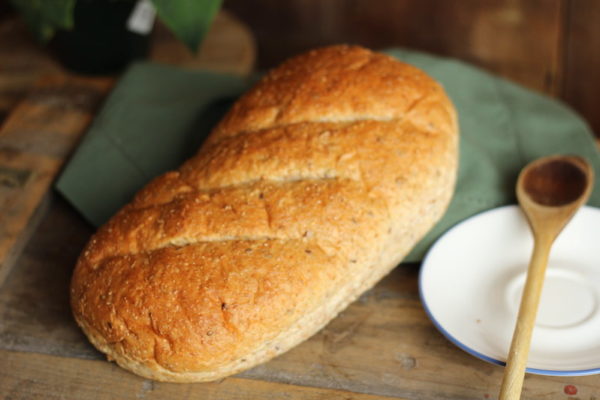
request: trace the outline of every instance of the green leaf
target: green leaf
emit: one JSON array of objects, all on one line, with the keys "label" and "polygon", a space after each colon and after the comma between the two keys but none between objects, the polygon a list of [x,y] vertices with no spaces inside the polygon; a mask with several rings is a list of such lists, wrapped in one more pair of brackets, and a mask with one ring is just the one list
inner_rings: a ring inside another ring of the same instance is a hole
[{"label": "green leaf", "polygon": [[185,45],[193,52],[197,51],[198,47],[207,32],[214,17],[220,8],[223,0],[152,0],[155,7],[160,18]]},{"label": "green leaf", "polygon": [[50,39],[56,29],[71,29],[73,26],[73,12],[76,0],[11,0],[12,3],[20,13],[27,24],[37,37],[44,42]]}]

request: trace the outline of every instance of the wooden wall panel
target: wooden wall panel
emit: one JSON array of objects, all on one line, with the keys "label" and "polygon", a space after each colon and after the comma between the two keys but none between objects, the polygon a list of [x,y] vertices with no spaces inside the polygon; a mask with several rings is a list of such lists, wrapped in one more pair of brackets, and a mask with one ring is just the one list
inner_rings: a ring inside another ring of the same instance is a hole
[{"label": "wooden wall panel", "polygon": [[256,35],[259,49],[259,62],[261,67],[270,67],[286,57],[311,47],[343,42],[360,44],[375,48],[391,46],[404,46],[462,59],[514,80],[534,89],[552,94],[559,93],[562,80],[560,75],[562,56],[562,0],[465,0],[457,1],[435,0],[295,0],[282,2],[277,0],[227,0],[225,5],[250,26]]},{"label": "wooden wall panel", "polygon": [[598,138],[600,138],[600,0],[570,0],[566,11],[567,23],[566,39],[565,78],[563,95],[566,101],[587,118]]}]

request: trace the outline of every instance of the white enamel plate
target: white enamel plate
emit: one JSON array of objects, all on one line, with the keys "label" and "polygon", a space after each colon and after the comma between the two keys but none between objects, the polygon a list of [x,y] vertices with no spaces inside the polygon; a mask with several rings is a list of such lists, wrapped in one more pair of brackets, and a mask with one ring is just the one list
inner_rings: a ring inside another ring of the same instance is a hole
[{"label": "white enamel plate", "polygon": [[[493,363],[504,365],[510,344],[533,243],[532,236],[524,216],[517,206],[506,206],[482,213],[463,221],[443,235],[432,248],[423,262],[420,275],[420,289],[422,301],[429,316],[438,329],[452,342],[472,355]],[[600,373],[600,209],[585,206],[580,210],[555,242],[551,253],[527,366],[528,372],[546,375],[586,375]]]}]

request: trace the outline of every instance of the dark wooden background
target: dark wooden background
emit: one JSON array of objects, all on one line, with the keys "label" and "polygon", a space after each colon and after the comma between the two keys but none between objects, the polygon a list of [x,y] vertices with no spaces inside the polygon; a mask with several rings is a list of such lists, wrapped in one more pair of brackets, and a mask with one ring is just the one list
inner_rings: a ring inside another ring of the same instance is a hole
[{"label": "dark wooden background", "polygon": [[225,0],[225,7],[249,26],[257,39],[259,68],[272,67],[286,57],[312,47],[338,43],[353,43],[375,48],[402,46],[465,60],[531,88],[563,99],[582,114],[592,126],[596,134],[600,136],[600,0],[267,0]]},{"label": "dark wooden background", "polygon": [[[312,47],[338,43],[354,43],[377,49],[392,46],[402,46],[457,58],[475,64],[533,89],[562,99],[582,114],[600,139],[600,0],[224,0],[224,7],[244,22],[254,33],[258,49],[258,68],[272,67],[285,58]],[[0,82],[4,89],[0,98],[0,121],[19,99],[22,92],[21,87],[37,76],[28,70],[52,70],[48,60],[39,57],[32,59],[32,51],[19,51],[23,47],[31,47],[30,41],[11,33],[23,30],[20,26],[4,23],[0,35],[3,40],[15,36],[14,43],[1,47],[7,49],[0,57],[22,54],[15,62],[2,62],[20,73],[10,75],[22,81]],[[9,19],[14,12],[6,0],[0,0],[0,22]],[[14,86],[14,95],[6,91]]]}]

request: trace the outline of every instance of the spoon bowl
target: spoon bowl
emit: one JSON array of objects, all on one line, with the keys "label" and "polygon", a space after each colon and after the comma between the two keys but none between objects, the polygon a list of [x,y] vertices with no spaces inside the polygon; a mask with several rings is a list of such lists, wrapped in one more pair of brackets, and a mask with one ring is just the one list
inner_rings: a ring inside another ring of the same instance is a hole
[{"label": "spoon bowl", "polygon": [[561,155],[541,158],[527,165],[521,172],[517,181],[516,191],[519,204],[526,216],[534,237],[534,247],[528,270],[516,324],[503,378],[499,400],[512,400],[520,398],[533,329],[537,312],[550,250],[554,241],[576,212],[588,200],[593,184],[593,169],[582,157]]},{"label": "spoon bowl", "polygon": [[566,205],[582,198],[583,193],[591,186],[587,185],[590,180],[590,176],[591,170],[588,164],[582,159],[578,157],[572,157],[556,156],[541,159],[531,164],[523,170],[517,188],[522,189],[519,194],[519,201],[526,200],[543,206],[552,207],[557,207]]}]

